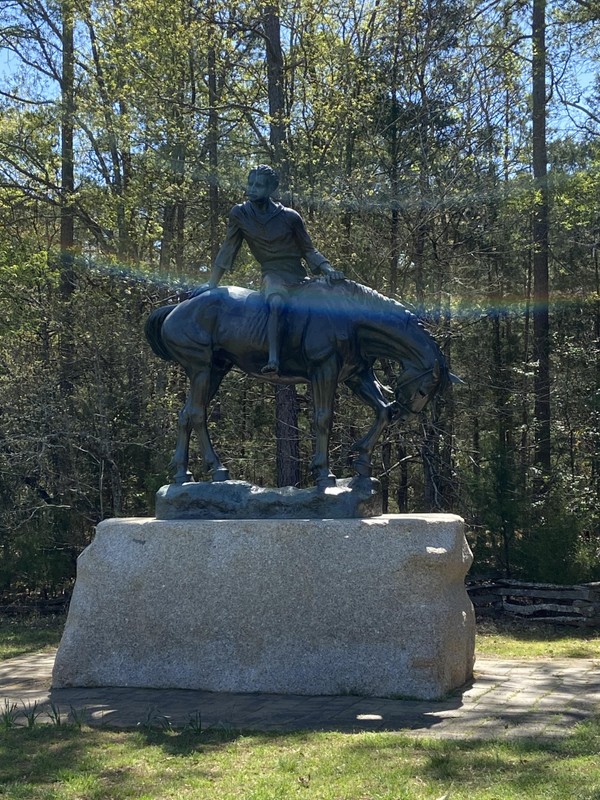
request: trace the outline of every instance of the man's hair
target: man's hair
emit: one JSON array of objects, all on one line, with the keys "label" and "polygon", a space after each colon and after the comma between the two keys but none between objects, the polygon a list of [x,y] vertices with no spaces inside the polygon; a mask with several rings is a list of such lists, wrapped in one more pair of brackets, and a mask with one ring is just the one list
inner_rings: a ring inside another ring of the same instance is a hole
[{"label": "man's hair", "polygon": [[267,177],[274,191],[276,190],[279,184],[279,177],[277,172],[273,168],[268,165],[260,164],[250,170],[250,175],[254,174],[258,174],[263,175]]}]

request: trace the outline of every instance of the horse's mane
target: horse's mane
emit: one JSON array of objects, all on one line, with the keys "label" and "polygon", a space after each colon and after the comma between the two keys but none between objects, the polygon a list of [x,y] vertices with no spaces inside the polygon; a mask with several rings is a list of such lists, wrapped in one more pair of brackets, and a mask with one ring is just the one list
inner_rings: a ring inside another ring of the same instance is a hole
[{"label": "horse's mane", "polygon": [[403,327],[412,326],[419,327],[427,336],[432,337],[416,314],[399,301],[388,297],[369,287],[346,278],[345,280],[324,286],[320,281],[308,283],[309,291],[321,286],[323,298],[332,311],[340,307],[342,296],[347,302],[349,307],[358,306],[368,316],[379,317],[385,319],[391,324],[398,324]]},{"label": "horse's mane", "polygon": [[402,304],[395,300],[385,296],[371,288],[356,282],[347,279],[342,282],[334,284],[335,291],[341,290],[353,300],[358,302],[365,306],[371,310],[389,314],[405,312],[417,320],[416,316]]},{"label": "horse's mane", "polygon": [[356,303],[369,314],[382,317],[392,324],[400,324],[403,328],[412,327],[418,328],[425,337],[434,343],[438,347],[437,342],[418,315],[413,312],[402,303],[386,296],[369,287],[345,278],[343,282],[333,284],[332,302],[338,292],[343,292],[349,299],[351,303]]}]

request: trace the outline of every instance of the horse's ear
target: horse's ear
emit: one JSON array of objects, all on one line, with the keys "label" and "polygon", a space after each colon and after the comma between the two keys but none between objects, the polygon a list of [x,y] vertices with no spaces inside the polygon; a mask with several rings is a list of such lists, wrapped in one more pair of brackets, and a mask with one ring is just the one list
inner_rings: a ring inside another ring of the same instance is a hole
[{"label": "horse's ear", "polygon": [[465,382],[464,380],[452,373],[449,373],[449,379],[451,383],[456,384],[464,384]]}]

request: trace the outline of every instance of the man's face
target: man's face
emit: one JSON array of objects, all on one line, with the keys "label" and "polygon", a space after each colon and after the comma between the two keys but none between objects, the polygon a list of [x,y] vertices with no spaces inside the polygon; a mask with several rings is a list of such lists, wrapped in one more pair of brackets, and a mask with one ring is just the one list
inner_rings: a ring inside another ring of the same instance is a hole
[{"label": "man's face", "polygon": [[246,195],[251,202],[258,202],[266,200],[270,197],[273,191],[273,184],[269,177],[265,173],[251,172],[248,178],[248,183],[246,191]]}]

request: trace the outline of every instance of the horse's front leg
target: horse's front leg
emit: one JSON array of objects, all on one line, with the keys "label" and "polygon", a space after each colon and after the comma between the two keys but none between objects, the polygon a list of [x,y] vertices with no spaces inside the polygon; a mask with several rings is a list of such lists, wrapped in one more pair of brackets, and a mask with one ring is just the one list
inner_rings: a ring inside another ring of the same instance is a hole
[{"label": "horse's front leg", "polygon": [[339,368],[336,357],[334,355],[314,370],[311,376],[315,438],[315,450],[311,465],[311,471],[318,487],[323,488],[337,485],[335,476],[329,469],[329,457],[328,450],[333,417],[333,408],[339,373]]},{"label": "horse's front leg", "polygon": [[352,450],[356,453],[353,465],[358,475],[362,477],[371,477],[372,471],[372,452],[383,431],[388,427],[392,420],[393,412],[392,404],[387,403],[381,391],[380,386],[372,370],[368,369],[356,377],[347,380],[346,384],[358,398],[375,411],[376,416],[375,420],[365,436],[353,444]]}]

